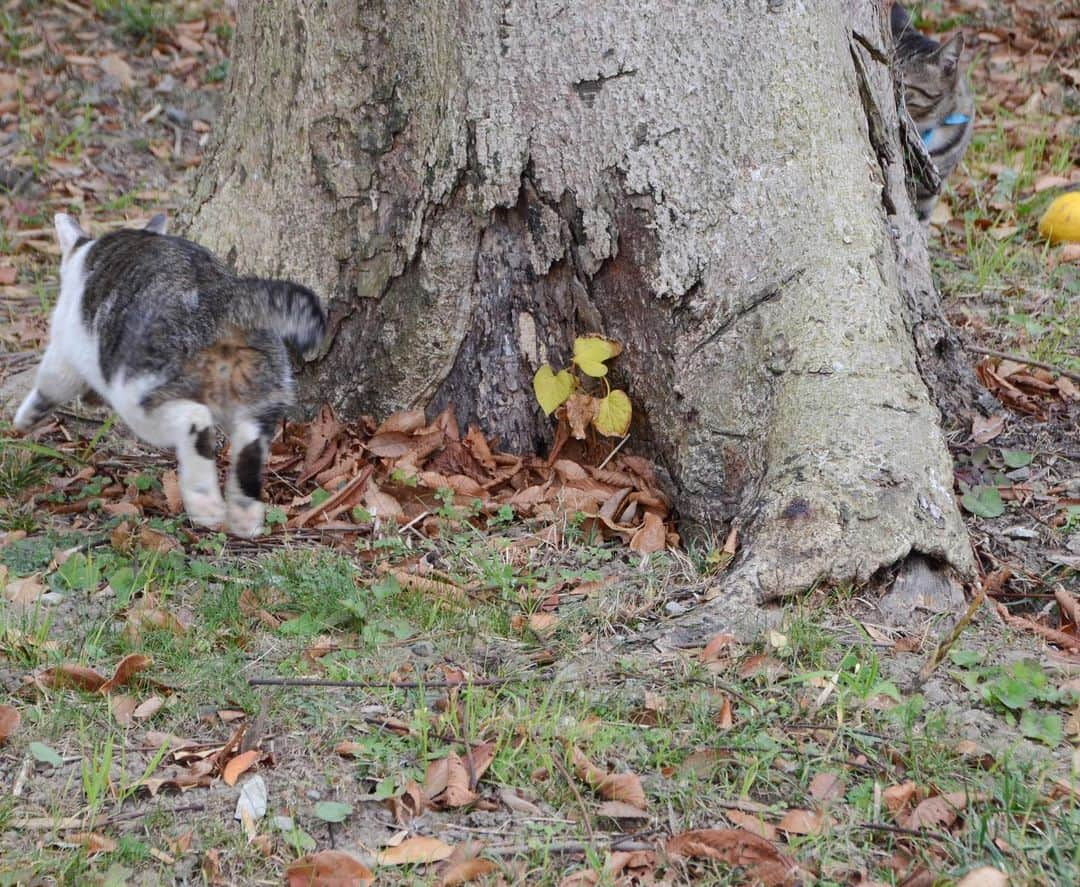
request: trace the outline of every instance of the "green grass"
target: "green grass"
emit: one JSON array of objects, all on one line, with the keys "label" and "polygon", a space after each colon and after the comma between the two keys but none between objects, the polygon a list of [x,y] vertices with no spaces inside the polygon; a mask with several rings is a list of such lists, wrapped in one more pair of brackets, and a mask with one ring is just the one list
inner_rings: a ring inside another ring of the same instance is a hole
[{"label": "green grass", "polygon": [[159,0],[94,0],[94,8],[96,12],[117,26],[125,36],[137,42],[146,42],[157,37],[177,20],[177,12],[172,3]]},{"label": "green grass", "polygon": [[[999,347],[1073,370],[1080,368],[1075,345],[1080,339],[1080,273],[1075,264],[1051,262],[1054,252],[1037,233],[1038,220],[1060,189],[1033,190],[1042,176],[1070,173],[1080,142],[1074,134],[1059,134],[1051,142],[1047,135],[1052,119],[1041,121],[1044,130],[1019,140],[1006,124],[1036,124],[1003,109],[981,109],[979,123],[960,171],[971,179],[965,184],[958,173],[950,181],[946,190],[954,217],[962,221],[962,233],[947,232],[934,252],[933,265],[940,289],[946,297],[960,296],[967,305],[991,304],[987,319],[1000,339]],[[991,116],[993,125],[982,123]]]},{"label": "green grass", "polygon": [[[277,791],[276,810],[287,812],[319,847],[327,846],[327,829],[312,816],[307,790],[357,806],[401,791],[462,740],[495,742],[497,755],[480,788],[489,795],[499,786],[524,789],[550,812],[547,819],[515,826],[511,838],[525,847],[531,883],[552,885],[580,865],[603,866],[603,839],[578,863],[546,853],[550,842],[589,839],[580,820],[583,801],[598,836],[606,827],[587,785],[566,783],[571,745],[604,769],[642,776],[654,821],[664,828],[725,827],[731,802],[761,803],[765,820],[776,822],[792,807],[814,808],[809,784],[823,770],[843,775],[846,795],[829,809],[835,824],[823,835],[792,836],[787,851],[817,871],[817,884],[844,883],[839,873],[857,859],[888,881],[881,864],[898,845],[934,861],[935,871],[955,879],[978,860],[1010,871],[1019,882],[1071,883],[1080,868],[1075,850],[1078,816],[1074,806],[1046,800],[1053,758],[1031,754],[1021,741],[993,753],[989,769],[956,751],[956,714],[898,689],[883,654],[865,642],[841,643],[813,609],[790,611],[775,631],[735,650],[730,665],[710,669],[691,656],[663,661],[629,650],[611,659],[581,655],[580,634],[612,625],[612,610],[639,607],[675,577],[687,580],[685,560],[654,559],[643,576],[618,549],[577,547],[510,564],[499,541],[465,531],[408,546],[386,547],[388,561],[408,564],[423,554],[473,595],[466,602],[448,602],[389,580],[376,565],[339,553],[295,548],[245,560],[93,547],[55,581],[76,601],[98,601],[76,621],[51,619],[44,607],[18,621],[10,612],[1,632],[0,661],[23,670],[61,661],[81,661],[106,673],[127,653],[151,655],[154,667],[122,691],[141,699],[155,692],[151,679],[175,688],[172,702],[145,725],[122,728],[98,695],[64,690],[20,703],[25,725],[14,751],[34,739],[80,761],[42,797],[51,815],[95,818],[119,846],[98,858],[48,843],[13,853],[8,845],[0,872],[28,871],[66,883],[103,877],[111,865],[169,876],[148,850],[184,828],[194,827],[201,847],[221,848],[229,878],[243,881],[268,877],[300,852],[264,823],[278,854],[268,859],[250,850],[235,825],[215,815],[173,817],[162,807],[139,832],[108,826],[108,818],[147,803],[134,788],[144,776],[172,769],[136,741],[144,728],[225,739],[231,730],[213,712],[237,707],[253,718],[265,698],[269,730],[286,741],[266,777]],[[865,826],[891,820],[877,806],[878,791],[909,778],[926,790],[983,792],[951,840],[898,836]],[[564,603],[559,628],[543,640],[513,630],[510,612],[530,613],[536,598],[608,570],[621,576],[621,603]],[[357,690],[247,686],[248,675],[306,676],[313,674],[349,680],[386,681],[395,673],[422,686]],[[126,631],[131,606],[145,589],[169,612],[186,606],[196,617],[187,629]],[[440,661],[507,683],[447,690],[423,682],[438,681]],[[40,570],[43,558],[24,540],[23,549],[0,549],[13,573]],[[721,865],[693,865],[695,883],[739,884],[742,875]],[[362,713],[361,702],[409,723],[409,736],[381,730]],[[246,592],[257,592],[282,625],[271,631],[249,610]],[[738,666],[754,655],[772,656],[783,674],[741,673]],[[126,567],[131,591],[124,601],[99,594]],[[734,727],[722,732],[714,722],[724,696],[733,705]],[[338,647],[315,661],[304,655],[317,637]],[[549,669],[530,664],[529,654],[548,647],[557,660]],[[359,743],[354,758],[341,758],[331,750],[345,738]],[[645,691],[663,698],[662,710],[644,718]],[[398,883],[435,883],[433,874],[419,869]],[[687,766],[689,755],[711,749],[714,762]],[[855,599],[849,590],[834,593],[833,609]],[[421,639],[433,648],[420,660],[410,650]],[[15,805],[0,809],[0,818],[27,814]],[[994,838],[1024,853],[1001,854]],[[967,670],[995,667],[988,655]],[[812,703],[831,682],[832,690],[816,709]],[[432,705],[439,697],[455,700],[443,709]],[[452,812],[434,821],[461,822]]]}]

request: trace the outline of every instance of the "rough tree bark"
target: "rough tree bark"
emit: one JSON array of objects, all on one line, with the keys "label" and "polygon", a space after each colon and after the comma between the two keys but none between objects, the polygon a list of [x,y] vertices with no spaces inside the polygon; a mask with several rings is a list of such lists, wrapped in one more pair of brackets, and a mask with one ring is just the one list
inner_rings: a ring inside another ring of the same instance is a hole
[{"label": "rough tree bark", "polygon": [[190,234],[251,271],[292,275],[332,299],[332,336],[325,355],[305,373],[308,404],[325,398],[346,414],[446,405],[518,450],[534,450],[550,439],[550,424],[533,399],[529,379],[541,362],[566,363],[574,335],[600,331],[628,345],[615,366],[636,407],[631,443],[659,460],[682,519],[717,530],[737,520],[743,547],[716,601],[694,617],[703,631],[764,600],[804,589],[820,579],[863,579],[917,551],[966,574],[972,568],[967,538],[953,499],[950,463],[927,384],[949,379],[953,346],[928,275],[924,240],[904,190],[904,166],[880,0],[728,0],[724,2],[427,0],[423,3],[266,0],[240,3],[227,105],[218,138],[201,171],[188,220]]}]

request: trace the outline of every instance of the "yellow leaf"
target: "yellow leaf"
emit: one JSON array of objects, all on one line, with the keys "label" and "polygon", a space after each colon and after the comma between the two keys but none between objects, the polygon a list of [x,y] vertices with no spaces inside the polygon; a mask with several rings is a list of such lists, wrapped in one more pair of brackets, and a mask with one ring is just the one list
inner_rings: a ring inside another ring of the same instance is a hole
[{"label": "yellow leaf", "polygon": [[608,370],[604,362],[617,356],[622,350],[622,346],[618,342],[597,336],[575,338],[573,361],[586,375],[597,378],[605,376]]},{"label": "yellow leaf", "polygon": [[575,386],[575,379],[569,371],[563,370],[556,374],[549,365],[545,364],[538,370],[533,379],[534,392],[538,401],[545,412],[549,416],[562,404],[568,399]]},{"label": "yellow leaf", "polygon": [[1080,243],[1080,191],[1071,191],[1058,196],[1049,206],[1039,222],[1039,232],[1053,243],[1071,241]]},{"label": "yellow leaf", "polygon": [[592,420],[595,428],[602,434],[609,436],[623,436],[628,430],[632,414],[632,408],[629,398],[623,391],[616,389],[609,392],[607,396],[600,400],[596,415]]}]

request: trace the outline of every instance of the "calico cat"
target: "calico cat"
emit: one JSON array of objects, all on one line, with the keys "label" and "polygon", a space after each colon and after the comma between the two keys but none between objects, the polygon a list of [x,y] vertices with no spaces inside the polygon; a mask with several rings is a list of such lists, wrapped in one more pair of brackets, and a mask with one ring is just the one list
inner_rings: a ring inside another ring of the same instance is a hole
[{"label": "calico cat", "polygon": [[[219,259],[198,244],[165,233],[165,216],[156,215],[144,229],[121,229],[94,240],[68,215],[56,214],[55,227],[62,254],[60,294],[51,321],[49,343],[37,370],[35,386],[15,414],[15,428],[26,430],[55,407],[89,388],[104,398],[137,435],[153,445],[175,448],[184,508],[193,524],[213,527],[224,524],[236,535],[251,537],[260,532],[263,522],[262,473],[269,442],[294,396],[294,381],[286,347],[308,355],[324,340],[327,316],[317,296],[302,285],[286,281],[236,277]],[[233,459],[222,500],[215,460],[215,425],[220,425],[231,439]]]},{"label": "calico cat", "polygon": [[[903,83],[906,107],[943,182],[960,162],[972,135],[974,104],[959,60],[965,44],[963,34],[958,34],[943,44],[928,38],[916,30],[905,7],[896,4],[892,6],[890,23],[896,49],[896,56]],[[927,222],[939,194],[920,181],[916,183],[916,210],[921,221]]]}]

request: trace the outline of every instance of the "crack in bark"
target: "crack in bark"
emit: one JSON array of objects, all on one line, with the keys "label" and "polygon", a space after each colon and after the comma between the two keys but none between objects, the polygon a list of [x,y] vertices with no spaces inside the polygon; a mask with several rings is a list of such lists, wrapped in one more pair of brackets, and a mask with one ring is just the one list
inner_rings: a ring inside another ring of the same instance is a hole
[{"label": "crack in bark", "polygon": [[695,356],[704,348],[712,344],[722,335],[737,321],[744,316],[762,305],[774,300],[781,296],[784,289],[797,280],[806,272],[807,267],[803,266],[790,273],[779,281],[768,285],[752,295],[748,301],[723,320],[720,326],[690,350],[690,356]]},{"label": "crack in bark", "polygon": [[596,78],[575,80],[572,85],[577,94],[585,105],[591,107],[595,101],[596,96],[600,93],[605,84],[611,81],[637,74],[637,68],[618,71],[614,74],[606,75],[602,74]]}]

